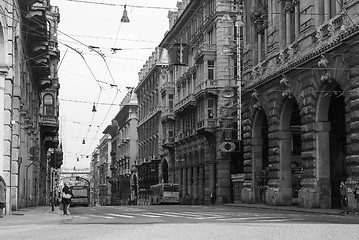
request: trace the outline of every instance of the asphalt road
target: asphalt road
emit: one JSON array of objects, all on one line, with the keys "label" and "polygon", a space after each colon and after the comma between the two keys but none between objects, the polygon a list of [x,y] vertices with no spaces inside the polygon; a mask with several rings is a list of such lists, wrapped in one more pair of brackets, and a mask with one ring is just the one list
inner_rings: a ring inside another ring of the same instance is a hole
[{"label": "asphalt road", "polygon": [[286,211],[269,209],[250,208],[227,206],[210,206],[162,205],[160,206],[121,206],[77,207],[70,208],[71,217],[63,216],[57,216],[64,219],[62,221],[52,222],[34,221],[33,225],[28,223],[14,225],[0,226],[0,239],[13,240],[56,240],[60,239],[73,240],[111,240],[115,239],[128,240],[138,240],[142,239],[151,240],[245,240],[289,240],[329,240],[334,239],[357,240],[359,235],[359,215],[332,215],[320,213],[313,213]]},{"label": "asphalt road", "polygon": [[75,207],[70,209],[72,220],[67,224],[78,224],[95,223],[100,224],[104,223],[119,224],[127,224],[146,223],[150,224],[161,223],[299,223],[304,223],[317,224],[321,223],[352,224],[359,224],[359,215],[350,214],[343,216],[339,215],[317,214],[301,212],[282,211],[266,209],[259,209],[224,206],[209,206],[187,205],[160,205],[158,206],[147,205],[143,206],[110,206],[88,207]]}]

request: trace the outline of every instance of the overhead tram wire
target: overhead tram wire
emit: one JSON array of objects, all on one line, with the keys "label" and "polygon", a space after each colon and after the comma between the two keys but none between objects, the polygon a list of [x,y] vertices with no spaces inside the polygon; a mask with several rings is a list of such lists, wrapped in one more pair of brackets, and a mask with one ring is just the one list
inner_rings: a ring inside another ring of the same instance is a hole
[{"label": "overhead tram wire", "polygon": [[[108,115],[117,97],[119,91],[117,91],[115,96],[112,102],[112,103],[109,108],[103,121],[100,125],[100,127],[102,126]],[[114,47],[116,47],[117,42],[118,38],[122,23],[121,19],[119,25],[119,26],[117,30],[116,36],[114,44]],[[108,65],[104,57],[101,55],[105,63],[109,73],[114,83],[115,84],[116,84],[114,80]],[[93,143],[94,139],[93,139],[86,152],[85,151],[85,155],[87,154],[91,147]],[[112,58],[112,56],[111,55],[109,64],[111,64]],[[95,136],[96,138],[96,134],[97,135],[100,128],[96,131]],[[107,76],[106,74],[104,79],[106,79],[106,75]]]}]

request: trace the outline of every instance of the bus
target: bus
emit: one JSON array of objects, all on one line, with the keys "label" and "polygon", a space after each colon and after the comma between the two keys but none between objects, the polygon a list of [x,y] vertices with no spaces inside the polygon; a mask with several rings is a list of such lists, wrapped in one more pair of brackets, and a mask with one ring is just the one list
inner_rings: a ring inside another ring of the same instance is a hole
[{"label": "bus", "polygon": [[163,184],[152,185],[151,188],[151,196],[150,201],[152,205],[155,204],[179,204],[180,202],[180,186],[179,184],[167,183],[161,183]]},{"label": "bus", "polygon": [[74,186],[70,186],[70,188],[73,194],[73,196],[71,199],[71,204],[72,206],[76,206],[81,205],[86,207],[89,206],[90,200],[90,189],[88,185],[72,185]]}]

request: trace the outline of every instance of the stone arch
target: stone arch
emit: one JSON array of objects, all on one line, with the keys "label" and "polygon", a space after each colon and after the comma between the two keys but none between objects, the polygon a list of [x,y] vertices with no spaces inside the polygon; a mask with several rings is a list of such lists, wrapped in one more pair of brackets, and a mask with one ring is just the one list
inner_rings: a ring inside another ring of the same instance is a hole
[{"label": "stone arch", "polygon": [[[275,197],[274,204],[289,205],[293,205],[293,200],[297,201],[300,184],[301,171],[300,171],[302,163],[301,152],[301,117],[298,103],[295,98],[286,98],[282,106],[280,113],[278,137],[279,163],[278,182],[280,190],[279,195]],[[294,169],[298,169],[298,173],[294,174]],[[299,179],[299,182],[295,181]]]},{"label": "stone arch", "polygon": [[345,97],[348,93],[347,90],[342,90],[339,82],[331,84],[324,84],[319,94],[316,109],[316,144],[317,148],[316,155],[316,176],[318,180],[319,206],[323,208],[338,207],[340,206],[340,196],[339,189],[340,181],[346,180],[347,174],[346,168],[347,142],[347,129],[350,129],[345,119],[347,106],[349,103],[350,98]]},{"label": "stone arch", "polygon": [[163,179],[161,179],[163,183],[168,183],[169,177],[169,166],[168,162],[166,158],[163,158],[161,162],[161,178]]},{"label": "stone arch", "polygon": [[256,111],[253,121],[252,134],[252,170],[252,177],[253,181],[252,188],[254,200],[257,203],[265,203],[265,189],[268,183],[268,147],[268,122],[267,117],[263,109],[259,109],[261,110]]}]

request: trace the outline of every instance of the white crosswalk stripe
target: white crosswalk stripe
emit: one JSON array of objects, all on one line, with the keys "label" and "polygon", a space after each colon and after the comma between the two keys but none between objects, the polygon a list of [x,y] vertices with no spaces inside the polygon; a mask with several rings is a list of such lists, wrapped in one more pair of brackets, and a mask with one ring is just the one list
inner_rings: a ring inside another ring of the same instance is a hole
[{"label": "white crosswalk stripe", "polygon": [[134,218],[134,216],[127,215],[121,214],[116,214],[110,213],[106,215],[117,217],[128,218]]},{"label": "white crosswalk stripe", "polygon": [[179,218],[197,220],[225,221],[235,222],[248,221],[269,222],[292,221],[298,221],[302,219],[293,217],[281,215],[271,216],[267,214],[240,213],[226,212],[207,212],[209,211],[201,212],[196,211],[176,212],[169,211],[153,212],[142,212],[142,213],[131,211],[124,211],[120,213],[87,214],[83,215],[78,215],[72,216],[79,219],[85,219],[91,217],[95,218],[114,219],[120,218],[127,219],[150,218],[167,218],[165,217],[174,218]]}]

